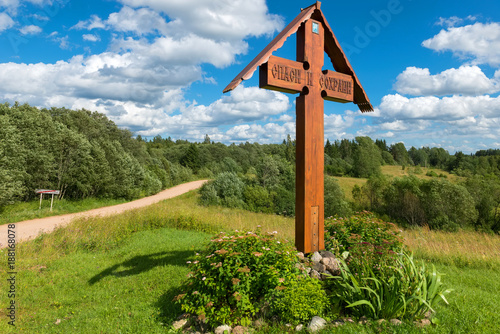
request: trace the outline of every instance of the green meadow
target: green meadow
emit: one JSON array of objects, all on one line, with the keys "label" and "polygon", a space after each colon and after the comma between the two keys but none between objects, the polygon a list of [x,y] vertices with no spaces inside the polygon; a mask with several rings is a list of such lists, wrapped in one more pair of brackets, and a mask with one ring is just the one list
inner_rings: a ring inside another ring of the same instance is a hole
[{"label": "green meadow", "polygon": [[[10,325],[6,307],[9,302],[7,276],[7,251],[3,248],[0,253],[2,259],[0,292],[0,333],[168,333],[172,322],[182,313],[172,300],[189,271],[186,263],[219,231],[250,230],[261,224],[263,231],[277,231],[282,238],[293,240],[294,219],[219,207],[202,207],[197,204],[197,192],[190,193],[144,208],[111,217],[79,220],[50,234],[17,245],[16,258],[16,316],[15,327]],[[435,315],[439,323],[422,329],[411,323],[395,326],[386,323],[367,325],[350,324],[335,328],[326,329],[321,333],[497,333],[500,323],[500,236],[473,232],[447,233],[417,229],[404,231],[406,243],[418,259],[434,264],[444,275],[445,284],[454,291],[447,297],[450,305],[440,304]],[[270,324],[257,333],[282,333],[290,329],[284,326]]]}]

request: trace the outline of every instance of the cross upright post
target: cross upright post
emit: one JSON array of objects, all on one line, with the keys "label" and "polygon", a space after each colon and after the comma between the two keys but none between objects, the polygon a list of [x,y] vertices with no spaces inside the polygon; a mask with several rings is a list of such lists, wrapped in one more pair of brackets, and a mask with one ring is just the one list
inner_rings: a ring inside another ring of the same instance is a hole
[{"label": "cross upright post", "polygon": [[[324,249],[324,100],[346,103],[353,102],[357,104],[362,112],[373,110],[368,98],[325,18],[321,10],[320,1],[304,9],[223,91],[227,92],[234,89],[244,80],[249,79],[259,65],[259,87],[299,95],[296,99],[296,163],[295,244],[298,250],[308,253]],[[286,39],[293,33],[297,33],[297,62],[273,56],[272,52],[281,47]],[[328,54],[336,71],[322,71],[325,51]]]},{"label": "cross upright post", "polygon": [[296,99],[296,176],[295,241],[296,247],[306,253],[312,252],[324,249],[324,106],[319,79],[322,74],[322,69],[324,61],[324,30],[321,24],[311,19],[301,25],[297,33],[297,61],[302,62],[306,73],[306,86]]}]

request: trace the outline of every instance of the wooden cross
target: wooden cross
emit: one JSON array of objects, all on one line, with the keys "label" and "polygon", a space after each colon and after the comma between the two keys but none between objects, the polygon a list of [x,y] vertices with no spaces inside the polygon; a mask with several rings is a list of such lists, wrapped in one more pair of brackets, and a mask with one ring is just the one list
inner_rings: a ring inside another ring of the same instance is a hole
[{"label": "wooden cross", "polygon": [[[317,2],[304,10],[225,88],[224,92],[232,90],[242,81],[250,78],[258,66],[260,66],[260,87],[283,92],[300,94],[296,99],[296,199],[295,244],[298,250],[308,253],[324,249],[324,106],[323,99],[342,103],[353,102],[357,104],[362,112],[373,110],[368,98],[320,9],[321,3]],[[272,52],[281,47],[286,39],[293,33],[297,33],[297,62],[273,56]],[[322,71],[325,51],[329,56],[336,71]]]}]

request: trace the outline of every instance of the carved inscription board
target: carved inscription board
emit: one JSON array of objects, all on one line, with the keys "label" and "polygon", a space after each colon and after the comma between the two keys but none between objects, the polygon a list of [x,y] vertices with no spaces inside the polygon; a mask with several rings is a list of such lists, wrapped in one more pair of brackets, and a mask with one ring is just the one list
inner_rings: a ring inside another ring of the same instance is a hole
[{"label": "carved inscription board", "polygon": [[318,85],[322,92],[322,97],[327,100],[344,103],[353,102],[353,80],[352,76],[332,71],[324,71],[318,74],[304,68],[304,63],[277,57],[271,56],[268,62],[260,66],[260,88],[270,89],[287,93],[299,93],[303,91],[304,87],[311,87]]}]

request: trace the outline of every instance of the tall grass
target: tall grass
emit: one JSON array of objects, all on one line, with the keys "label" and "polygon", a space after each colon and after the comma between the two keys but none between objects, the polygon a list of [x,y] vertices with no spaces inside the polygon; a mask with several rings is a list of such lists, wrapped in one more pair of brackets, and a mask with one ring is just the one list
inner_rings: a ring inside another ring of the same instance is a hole
[{"label": "tall grass", "polygon": [[67,227],[56,229],[51,235],[40,235],[24,250],[29,253],[37,253],[45,251],[66,254],[78,249],[91,250],[106,250],[114,248],[134,233],[145,230],[149,230],[166,227],[214,233],[231,230],[252,230],[260,223],[264,232],[273,231],[280,231],[282,237],[292,240],[294,235],[294,219],[281,216],[254,213],[239,209],[231,209],[220,207],[205,207],[197,205],[198,195],[195,190],[178,197],[157,203],[142,209],[131,210],[119,215],[106,217],[96,217],[80,219],[75,221]]},{"label": "tall grass", "polygon": [[[419,167],[420,171],[418,174],[415,173],[416,169],[415,167],[408,167],[403,170],[401,166],[384,165],[386,166],[381,166],[381,173],[391,178],[407,176],[414,175],[418,178],[428,180],[433,178],[425,175],[427,172],[432,170],[439,174],[445,175],[447,179],[452,182],[457,182],[463,178],[461,178],[455,175],[442,170],[435,169],[429,168]],[[367,182],[367,178],[359,178],[349,177],[343,176],[345,177],[335,177],[339,184],[347,199],[351,201],[353,200],[352,194],[352,190],[355,185],[361,187]]]},{"label": "tall grass", "polygon": [[453,264],[462,267],[482,267],[500,269],[500,236],[497,235],[471,231],[445,232],[441,231],[432,231],[427,228],[407,229],[403,233],[406,245],[412,250],[417,257],[431,261],[439,261],[446,264]]}]

